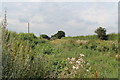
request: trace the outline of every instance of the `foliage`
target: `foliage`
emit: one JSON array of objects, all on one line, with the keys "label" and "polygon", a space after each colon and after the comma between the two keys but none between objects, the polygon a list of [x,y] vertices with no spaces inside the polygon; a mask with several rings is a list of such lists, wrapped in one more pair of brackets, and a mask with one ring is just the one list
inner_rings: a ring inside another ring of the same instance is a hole
[{"label": "foliage", "polygon": [[20,33],[19,35],[19,39],[22,40],[27,40],[32,41],[37,38],[33,33]]},{"label": "foliage", "polygon": [[[39,54],[33,52],[34,49],[33,48],[31,45],[35,45],[34,40],[38,39],[32,34],[26,34],[22,33],[18,34],[14,32],[9,32],[9,31],[5,29],[1,29],[3,30],[2,40],[3,39],[4,44],[2,44],[3,48],[2,55],[2,59],[3,65],[2,63],[3,69],[3,78],[7,79],[16,78],[42,78],[46,77],[48,73],[45,71],[49,70],[47,66],[43,66],[43,65],[47,65],[41,60],[43,60],[43,56],[42,59],[39,55]],[[29,42],[29,41],[31,41],[30,45]],[[37,42],[40,43],[42,42]]]},{"label": "foliage", "polygon": [[45,39],[50,40],[50,37],[45,34],[41,34],[40,37],[41,38]]},{"label": "foliage", "polygon": [[65,37],[65,32],[63,31],[58,31],[58,32],[50,37],[53,39],[62,39],[60,38]]},{"label": "foliage", "polygon": [[50,54],[54,53],[52,47],[48,45],[47,45],[45,46],[44,46],[42,50],[43,50],[43,54]]},{"label": "foliage", "polygon": [[101,27],[100,27],[96,29],[95,32],[96,33],[97,33],[99,39],[103,40],[107,40],[106,29]]},{"label": "foliage", "polygon": [[[117,38],[113,39],[112,40],[111,34],[107,36],[109,40],[103,41],[105,40],[98,40],[96,36],[97,35],[87,36],[69,37],[65,37],[61,39],[51,40],[42,39],[38,37],[31,33],[19,33],[19,34],[15,32],[9,31],[6,29],[2,29],[3,33],[2,37],[3,41],[3,50],[2,55],[3,65],[2,63],[3,69],[3,78],[10,78],[8,79],[14,78],[117,78],[118,76],[118,61],[120,58],[118,54],[118,44],[117,35],[119,34],[113,34],[112,36]],[[79,59],[83,60],[83,64],[81,61],[82,68],[80,65],[78,70],[78,65]],[[73,61],[73,64],[70,63],[71,59],[74,59],[75,57],[75,61]],[[80,56],[81,53],[85,55],[84,57]],[[66,59],[70,57],[70,60]],[[91,63],[88,66],[87,63]],[[95,74],[99,75],[96,77]]]}]

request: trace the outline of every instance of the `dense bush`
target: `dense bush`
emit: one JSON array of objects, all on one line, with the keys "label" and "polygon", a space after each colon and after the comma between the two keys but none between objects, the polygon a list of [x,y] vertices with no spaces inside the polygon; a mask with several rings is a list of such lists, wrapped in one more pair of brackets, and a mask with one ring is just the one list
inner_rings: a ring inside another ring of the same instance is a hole
[{"label": "dense bush", "polygon": [[107,40],[106,29],[101,27],[100,27],[96,29],[95,32],[96,33],[97,33],[99,39],[103,40]]},{"label": "dense bush", "polygon": [[41,61],[45,58],[44,57],[40,57],[37,51],[37,53],[34,52],[34,48],[32,47],[33,45],[46,43],[45,39],[44,41],[43,39],[42,41],[38,39],[37,41],[37,37],[30,33],[31,34],[27,34],[23,33],[18,34],[14,32],[10,32],[7,30],[3,29],[3,31],[4,31],[2,36],[4,37],[2,38],[4,43],[2,45],[3,48],[2,53],[2,61],[3,65],[2,63],[3,69],[2,74],[3,79],[6,78],[4,79],[22,78],[20,79],[25,78],[45,78],[48,74],[49,67],[47,66],[45,62],[47,61]]},{"label": "dense bush", "polygon": [[41,38],[45,39],[50,40],[50,37],[45,34],[41,34],[43,35],[40,35],[40,39]]},{"label": "dense bush", "polygon": [[53,39],[62,39],[60,38],[65,37],[65,32],[63,31],[58,31],[58,32],[50,37]]}]

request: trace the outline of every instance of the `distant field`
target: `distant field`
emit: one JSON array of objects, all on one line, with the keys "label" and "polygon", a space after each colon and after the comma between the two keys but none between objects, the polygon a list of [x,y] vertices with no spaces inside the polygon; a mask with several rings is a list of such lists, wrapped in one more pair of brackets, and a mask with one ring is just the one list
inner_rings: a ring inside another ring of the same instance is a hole
[{"label": "distant field", "polygon": [[[76,39],[89,40],[98,40],[98,39],[97,35],[90,35],[86,36],[80,36],[68,37],[63,38],[65,39]],[[120,34],[110,33],[112,34],[108,34],[108,40],[118,40],[119,37],[120,39],[120,37],[117,36],[120,36]]]}]

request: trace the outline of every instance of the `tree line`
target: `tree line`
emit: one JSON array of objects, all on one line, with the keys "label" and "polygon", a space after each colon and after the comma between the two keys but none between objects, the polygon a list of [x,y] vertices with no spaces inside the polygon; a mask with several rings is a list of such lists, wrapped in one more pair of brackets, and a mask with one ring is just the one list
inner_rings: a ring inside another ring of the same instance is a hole
[{"label": "tree line", "polygon": [[[45,34],[41,34],[40,37],[41,38],[47,39],[48,40],[61,39],[63,37],[65,37],[65,32],[63,31],[58,31],[58,32],[50,37],[49,36]],[[96,29],[95,32],[96,33],[98,38],[101,40],[107,40],[108,38],[107,34],[106,33],[106,29],[101,27],[100,27]]]}]

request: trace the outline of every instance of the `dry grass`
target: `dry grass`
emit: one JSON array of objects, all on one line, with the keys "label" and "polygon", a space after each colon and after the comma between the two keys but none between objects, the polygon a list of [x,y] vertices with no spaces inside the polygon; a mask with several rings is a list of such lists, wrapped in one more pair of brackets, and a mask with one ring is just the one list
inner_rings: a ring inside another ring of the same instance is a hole
[{"label": "dry grass", "polygon": [[86,44],[90,41],[86,40],[76,40],[76,42],[74,43],[82,45],[85,44]]},{"label": "dry grass", "polygon": [[50,41],[51,44],[58,44],[65,43],[69,40],[61,39],[58,39]]}]

